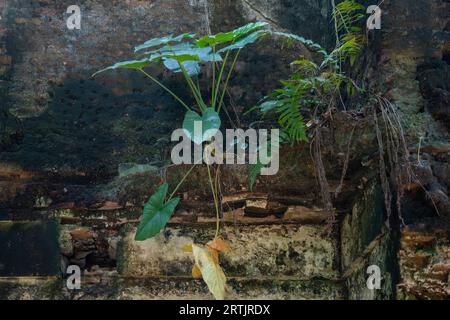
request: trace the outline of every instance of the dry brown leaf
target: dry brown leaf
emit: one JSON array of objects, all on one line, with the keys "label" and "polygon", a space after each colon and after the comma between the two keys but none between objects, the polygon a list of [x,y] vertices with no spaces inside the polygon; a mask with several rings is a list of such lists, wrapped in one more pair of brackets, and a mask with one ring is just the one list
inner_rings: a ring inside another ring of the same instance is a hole
[{"label": "dry brown leaf", "polygon": [[211,253],[211,252],[203,247],[194,244],[192,245],[195,262],[201,272],[201,274],[210,291],[217,300],[223,300],[225,296],[226,277],[218,263],[216,262]]},{"label": "dry brown leaf", "polygon": [[208,246],[206,246],[207,251],[208,250],[212,257],[215,262],[215,263],[219,264],[219,251],[216,250]]},{"label": "dry brown leaf", "polygon": [[208,242],[206,245],[211,248],[219,252],[227,252],[231,251],[231,247],[230,246],[226,241],[219,237],[213,240]]}]

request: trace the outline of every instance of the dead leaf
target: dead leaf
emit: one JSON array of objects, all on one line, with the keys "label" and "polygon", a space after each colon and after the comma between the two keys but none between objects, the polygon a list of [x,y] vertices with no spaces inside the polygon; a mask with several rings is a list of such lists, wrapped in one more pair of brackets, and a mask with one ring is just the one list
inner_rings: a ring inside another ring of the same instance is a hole
[{"label": "dead leaf", "polygon": [[200,269],[197,264],[194,264],[193,268],[192,269],[192,276],[194,279],[198,279],[202,278],[202,274]]},{"label": "dead leaf", "polygon": [[231,247],[230,246],[226,241],[219,237],[211,241],[206,244],[209,247],[219,252],[227,252],[231,251]]},{"label": "dead leaf", "polygon": [[203,247],[194,244],[192,245],[195,262],[201,272],[201,274],[210,291],[217,300],[224,300],[225,296],[226,277],[218,263],[216,262],[211,253],[211,252]]},{"label": "dead leaf", "polygon": [[208,250],[212,257],[215,262],[215,263],[219,264],[219,251],[216,250],[208,246],[206,246],[207,251]]}]

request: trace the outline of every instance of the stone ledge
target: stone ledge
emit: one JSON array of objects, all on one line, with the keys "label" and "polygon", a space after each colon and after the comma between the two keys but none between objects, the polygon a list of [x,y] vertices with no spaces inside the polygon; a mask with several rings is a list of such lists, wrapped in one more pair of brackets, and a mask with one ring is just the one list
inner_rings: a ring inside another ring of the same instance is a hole
[{"label": "stone ledge", "polygon": [[[322,277],[328,279],[338,279],[339,275],[336,265],[337,246],[336,239],[327,234],[327,226],[295,225],[260,225],[258,226],[223,226],[221,234],[231,246],[232,251],[221,256],[221,264],[226,275],[232,277],[295,277],[299,279],[310,279],[316,277]],[[193,263],[193,258],[191,254],[183,252],[182,247],[193,242],[203,244],[214,238],[214,228],[196,228],[185,226],[183,228],[167,227],[165,231],[154,238],[141,242],[134,242],[135,227],[127,226],[123,232],[123,240],[119,245],[118,264],[119,272],[124,276],[190,276]]]},{"label": "stone ledge", "polygon": [[[65,299],[72,300],[103,300],[108,299],[131,300],[212,300],[213,296],[209,292],[205,283],[201,280],[194,280],[189,278],[175,277],[143,278],[112,277],[102,278],[101,282],[90,279],[82,278],[82,285],[81,290],[69,291],[65,286],[65,281],[57,278],[34,277],[26,278],[0,278],[0,300],[14,299],[29,300]],[[268,279],[253,279],[229,278],[227,284],[227,299],[234,300],[268,299],[299,300],[307,299],[324,300],[344,299],[344,287],[341,282],[320,279],[302,280]]]}]

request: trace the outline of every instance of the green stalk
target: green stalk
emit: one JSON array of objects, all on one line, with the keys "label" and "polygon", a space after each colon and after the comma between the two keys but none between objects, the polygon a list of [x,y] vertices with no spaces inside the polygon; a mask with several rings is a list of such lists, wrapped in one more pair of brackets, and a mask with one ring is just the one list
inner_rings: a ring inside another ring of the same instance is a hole
[{"label": "green stalk", "polygon": [[166,201],[170,201],[181,186],[193,170],[196,166],[199,163],[197,163],[193,165],[184,176],[180,181],[174,190],[171,194],[168,200]]},{"label": "green stalk", "polygon": [[214,91],[214,95],[213,102],[214,108],[215,110],[216,102],[220,86],[220,84],[222,80],[223,73],[228,59],[230,51],[228,51],[224,59],[217,81],[216,87]]},{"label": "green stalk", "polygon": [[197,103],[202,111],[205,109],[205,104],[203,101],[201,94],[197,88],[196,88],[194,83],[182,63],[178,62],[179,65],[185,78],[187,83],[191,90]]},{"label": "green stalk", "polygon": [[149,74],[147,73],[142,69],[137,69],[139,70],[147,77],[153,81],[157,84],[163,89],[167,92],[174,98],[185,108],[189,111],[191,110],[187,105],[187,104],[182,101],[175,93],[165,86],[155,78]]},{"label": "green stalk", "polygon": [[240,48],[236,54],[231,67],[228,73],[226,81],[224,85],[223,91],[221,97],[219,104],[218,111],[219,114],[223,103],[224,98],[228,85],[232,72],[233,71],[237,60],[241,51],[241,49]]},{"label": "green stalk", "polygon": [[216,52],[216,48],[217,47],[213,46],[213,63],[212,78],[213,76],[212,83],[212,96],[211,98],[212,108],[215,109],[215,99],[214,101],[215,95],[215,90],[216,72],[216,63],[215,58]]},{"label": "green stalk", "polygon": [[215,190],[212,179],[211,174],[210,168],[209,164],[207,164],[207,168],[209,180],[211,188],[213,195],[216,213],[216,227],[215,238],[217,238],[219,234],[220,228],[220,216],[219,209],[218,200],[216,196]]}]

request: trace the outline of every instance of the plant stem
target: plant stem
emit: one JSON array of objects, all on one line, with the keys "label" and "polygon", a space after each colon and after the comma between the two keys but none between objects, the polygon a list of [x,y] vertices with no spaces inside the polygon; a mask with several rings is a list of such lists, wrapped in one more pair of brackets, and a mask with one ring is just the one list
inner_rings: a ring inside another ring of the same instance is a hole
[{"label": "plant stem", "polygon": [[226,55],[222,64],[221,68],[217,81],[216,87],[214,91],[213,105],[216,106],[216,102],[220,86],[220,84],[222,80],[223,73],[228,59],[230,52],[229,50]]},{"label": "plant stem", "polygon": [[423,138],[421,135],[419,142],[418,151],[417,155],[418,163],[419,167],[421,165],[421,161],[420,157],[421,153],[421,147]]},{"label": "plant stem", "polygon": [[212,78],[213,76],[212,83],[212,96],[211,98],[212,108],[215,109],[215,90],[216,72],[216,62],[215,58],[216,54],[216,46],[213,46],[213,63]]},{"label": "plant stem", "polygon": [[193,165],[184,176],[180,181],[174,190],[171,194],[168,200],[166,201],[170,201],[181,186],[196,166],[199,163],[197,163]]},{"label": "plant stem", "polygon": [[235,66],[237,60],[241,51],[241,49],[240,48],[236,54],[231,67],[228,73],[226,81],[224,85],[223,91],[221,97],[219,104],[218,111],[219,114],[223,103],[224,98],[228,85],[232,72]]},{"label": "plant stem", "polygon": [[217,238],[219,234],[220,226],[220,215],[219,211],[218,200],[216,197],[215,188],[213,184],[210,168],[210,166],[211,165],[207,164],[207,168],[209,180],[211,188],[213,195],[214,202],[215,206],[216,214],[216,227],[215,238]]},{"label": "plant stem", "polygon": [[159,81],[155,78],[146,72],[142,69],[137,69],[139,70],[147,77],[153,81],[157,84],[163,89],[167,92],[180,103],[183,107],[189,111],[191,110],[187,105],[187,104],[180,99],[175,93],[165,86]]},{"label": "plant stem", "polygon": [[202,98],[201,93],[200,94],[199,89],[196,88],[194,83],[191,78],[186,69],[183,65],[182,63],[178,62],[179,65],[185,78],[187,83],[191,90],[197,103],[202,111],[205,109],[205,105]]}]

